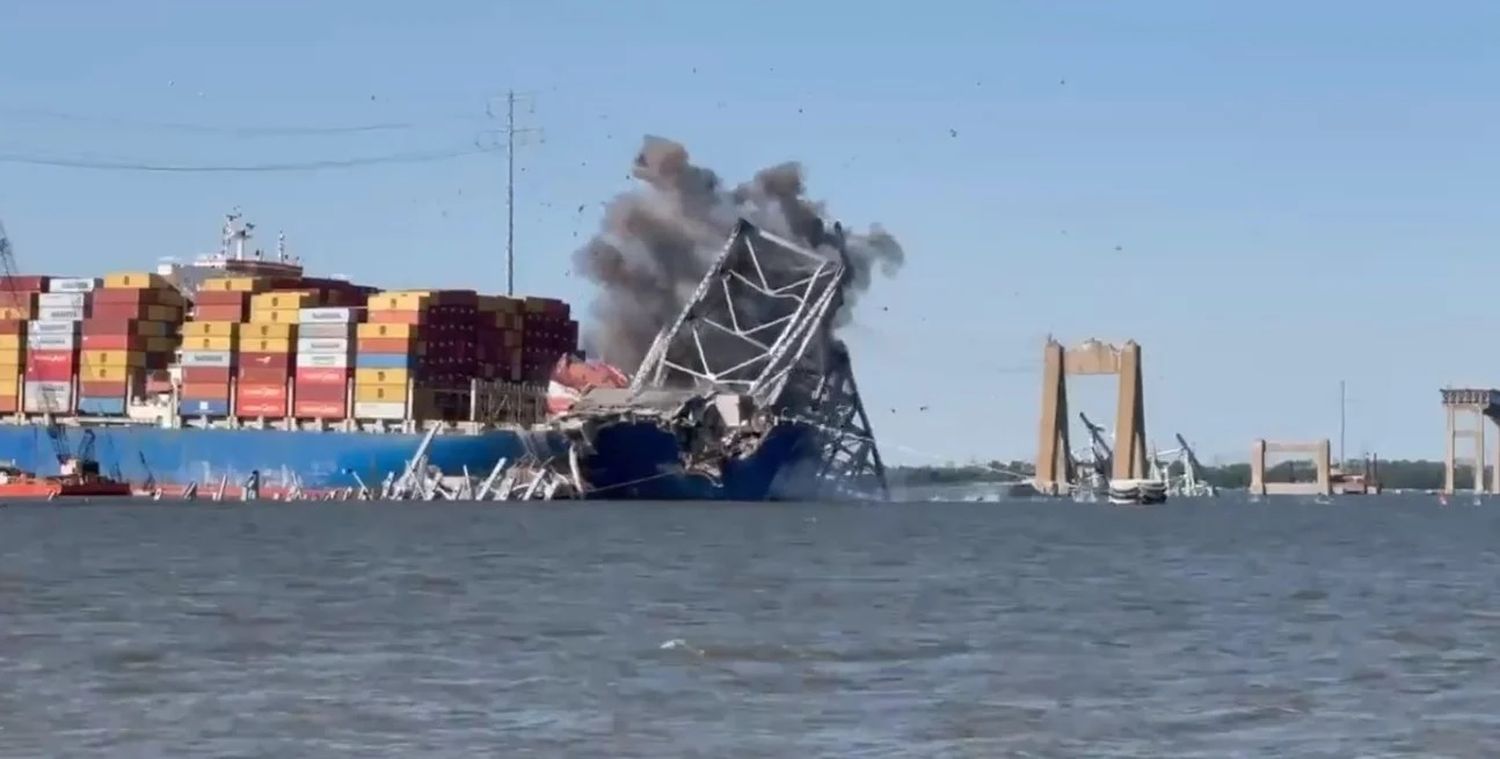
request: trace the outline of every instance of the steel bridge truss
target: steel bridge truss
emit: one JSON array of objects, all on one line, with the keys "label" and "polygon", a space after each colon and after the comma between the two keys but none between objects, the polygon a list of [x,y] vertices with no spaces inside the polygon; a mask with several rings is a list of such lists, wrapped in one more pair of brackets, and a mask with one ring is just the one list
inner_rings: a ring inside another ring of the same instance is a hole
[{"label": "steel bridge truss", "polygon": [[832,321],[839,308],[849,271],[843,252],[842,230],[835,225],[832,242],[839,252],[836,257],[815,252],[741,220],[717,261],[701,282],[677,320],[659,334],[633,378],[632,390],[685,389],[750,396],[756,408],[808,427],[807,451],[816,468],[817,483],[822,497],[886,496],[884,469],[855,381],[846,348],[832,336]]}]

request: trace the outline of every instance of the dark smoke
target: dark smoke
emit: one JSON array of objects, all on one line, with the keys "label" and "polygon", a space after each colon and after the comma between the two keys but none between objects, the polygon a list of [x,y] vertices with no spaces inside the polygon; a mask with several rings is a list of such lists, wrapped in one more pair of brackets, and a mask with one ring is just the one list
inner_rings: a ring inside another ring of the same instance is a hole
[{"label": "dark smoke", "polygon": [[[734,224],[742,217],[766,230],[835,256],[825,237],[823,204],[806,198],[803,172],[799,163],[787,162],[760,170],[750,181],[728,190],[713,171],[692,164],[685,147],[669,139],[647,136],[632,171],[645,186],[620,194],[609,203],[600,232],[574,255],[574,269],[598,285],[600,290],[592,306],[594,321],[584,339],[591,355],[633,372],[661,328],[675,319],[721,250]],[[838,322],[845,322],[858,295],[869,288],[875,269],[888,277],[897,273],[905,257],[900,244],[877,225],[862,234],[846,232],[846,249],[852,269]]]}]

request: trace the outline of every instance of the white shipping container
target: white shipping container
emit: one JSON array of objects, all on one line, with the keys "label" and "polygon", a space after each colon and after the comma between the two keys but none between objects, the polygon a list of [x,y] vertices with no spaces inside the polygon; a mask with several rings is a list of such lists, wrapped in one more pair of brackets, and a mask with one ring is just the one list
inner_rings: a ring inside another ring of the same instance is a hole
[{"label": "white shipping container", "polygon": [[400,420],[405,419],[406,413],[405,403],[399,402],[386,402],[364,401],[355,403],[353,416],[358,419]]},{"label": "white shipping container", "polygon": [[49,308],[60,309],[69,309],[73,308],[82,309],[86,304],[88,295],[84,292],[51,292],[39,294],[37,298],[38,308],[45,309]]},{"label": "white shipping container", "polygon": [[336,353],[349,354],[353,342],[347,338],[298,338],[296,350],[299,355],[305,352],[316,353]]},{"label": "white shipping container", "polygon": [[318,308],[304,308],[299,310],[299,322],[303,324],[328,323],[350,323],[356,321],[355,310],[350,308],[336,307],[320,307]]},{"label": "white shipping container", "polygon": [[80,307],[58,308],[45,308],[39,307],[37,312],[39,321],[79,321],[85,318],[84,308]]},{"label": "white shipping container", "polygon": [[299,367],[320,368],[349,368],[352,359],[348,354],[330,353],[305,353],[299,352],[295,358],[295,365]]},{"label": "white shipping container", "polygon": [[42,335],[33,334],[27,336],[27,348],[37,350],[70,350],[76,346],[78,339],[74,334]]},{"label": "white shipping container", "polygon": [[50,293],[80,293],[91,292],[100,286],[101,280],[90,278],[55,278],[50,281],[48,289]]},{"label": "white shipping container", "polygon": [[28,381],[24,383],[23,392],[24,397],[23,410],[28,413],[68,413],[72,411],[72,383],[68,381]]},{"label": "white shipping container", "polygon": [[347,339],[354,336],[356,324],[345,324],[334,323],[320,324],[311,324],[303,323],[298,326],[298,335],[303,338],[342,338]]},{"label": "white shipping container", "polygon": [[230,367],[233,362],[233,351],[184,351],[181,355],[181,365],[185,367]]},{"label": "white shipping container", "polygon": [[43,321],[38,320],[28,322],[27,335],[53,335],[66,334],[75,335],[79,333],[80,327],[79,323],[75,321]]}]

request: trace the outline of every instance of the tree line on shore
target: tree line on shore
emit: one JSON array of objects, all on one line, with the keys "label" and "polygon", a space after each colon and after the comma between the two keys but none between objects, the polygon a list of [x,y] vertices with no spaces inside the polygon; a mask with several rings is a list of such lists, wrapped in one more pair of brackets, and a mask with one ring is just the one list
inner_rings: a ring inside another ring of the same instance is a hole
[{"label": "tree line on shore", "polygon": [[[901,466],[889,468],[888,475],[892,485],[913,486],[1015,481],[1034,475],[1034,466],[1029,462],[997,460],[983,463],[953,464],[934,466]],[[1436,490],[1443,486],[1443,463],[1439,461],[1417,460],[1381,460],[1376,466],[1374,479],[1385,489]],[[1216,466],[1203,466],[1198,473],[1200,478],[1221,489],[1242,489],[1248,487],[1250,480],[1250,465],[1245,462]],[[1308,481],[1314,477],[1315,471],[1311,460],[1287,460],[1268,467],[1267,480],[1278,482]],[[1455,483],[1463,489],[1473,482],[1473,468],[1461,464],[1456,471]],[[1361,460],[1349,460],[1342,470],[1352,474],[1365,472],[1365,463]],[[1181,470],[1174,464],[1172,473],[1179,474]],[[1487,467],[1486,476],[1492,472]]]}]

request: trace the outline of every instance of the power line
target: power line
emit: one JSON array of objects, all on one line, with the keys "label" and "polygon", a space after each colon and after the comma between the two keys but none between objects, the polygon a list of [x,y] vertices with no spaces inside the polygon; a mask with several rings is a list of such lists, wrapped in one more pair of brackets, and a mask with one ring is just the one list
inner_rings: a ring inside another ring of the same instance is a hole
[{"label": "power line", "polygon": [[478,146],[456,150],[413,152],[355,158],[257,164],[221,165],[166,164],[136,161],[42,156],[0,153],[0,163],[9,163],[92,170],[129,171],[163,173],[229,173],[309,171],[363,167],[372,165],[433,162],[492,152],[493,148]]},{"label": "power line", "polygon": [[461,118],[455,117],[442,121],[426,122],[381,122],[349,125],[311,126],[278,125],[274,126],[228,126],[166,121],[137,120],[111,116],[82,114],[42,109],[0,107],[0,116],[16,119],[39,119],[124,128],[155,129],[208,134],[220,134],[240,136],[324,136],[411,130],[464,120],[479,120],[478,116]]}]

